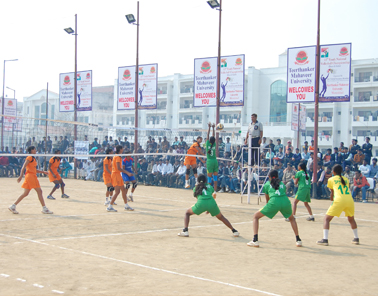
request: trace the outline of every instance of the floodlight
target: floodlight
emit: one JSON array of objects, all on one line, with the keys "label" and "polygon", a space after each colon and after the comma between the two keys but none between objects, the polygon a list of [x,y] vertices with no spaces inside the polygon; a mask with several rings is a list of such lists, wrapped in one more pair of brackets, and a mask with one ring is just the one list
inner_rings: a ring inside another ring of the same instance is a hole
[{"label": "floodlight", "polygon": [[63,29],[69,34],[73,34],[74,32],[74,30],[70,27],[68,28]]},{"label": "floodlight", "polygon": [[210,7],[214,9],[215,8],[220,7],[220,5],[217,0],[210,0],[212,1],[207,1],[207,3],[208,3]]},{"label": "floodlight", "polygon": [[131,23],[129,24],[136,22],[135,18],[133,14],[127,14],[129,15],[125,15],[126,19],[127,19],[128,23]]}]

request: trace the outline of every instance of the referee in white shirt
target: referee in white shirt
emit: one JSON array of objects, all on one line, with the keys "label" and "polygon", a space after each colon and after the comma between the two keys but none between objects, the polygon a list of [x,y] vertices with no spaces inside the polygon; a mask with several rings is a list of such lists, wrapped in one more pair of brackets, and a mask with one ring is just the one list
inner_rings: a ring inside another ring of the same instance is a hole
[{"label": "referee in white shirt", "polygon": [[257,148],[255,149],[251,149],[252,151],[251,164],[252,166],[256,164],[259,165],[259,149],[263,135],[263,127],[262,123],[257,121],[257,113],[256,115],[255,113],[251,115],[251,119],[252,121],[249,125],[248,130],[245,141],[245,145],[249,144],[248,145],[248,147]]}]

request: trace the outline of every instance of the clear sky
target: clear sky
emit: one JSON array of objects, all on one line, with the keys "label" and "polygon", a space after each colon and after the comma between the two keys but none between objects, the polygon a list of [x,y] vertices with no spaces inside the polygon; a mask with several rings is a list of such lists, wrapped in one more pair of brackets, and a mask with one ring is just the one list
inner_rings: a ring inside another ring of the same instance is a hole
[{"label": "clear sky", "polygon": [[[74,27],[74,14],[78,13],[78,70],[93,70],[93,86],[112,85],[117,77],[117,67],[135,64],[136,48],[136,27],[127,23],[125,14],[136,14],[137,1],[131,0],[67,0],[63,1],[49,0],[2,0],[0,7],[0,38],[1,86],[3,79],[3,59],[19,59],[19,62],[6,62],[6,80],[5,85],[16,90],[16,98],[20,100],[45,88],[48,81],[50,90],[58,92],[59,73],[74,72],[74,37],[67,34],[63,29],[67,27]],[[222,55],[245,54],[247,67],[266,68],[278,66],[278,56],[289,47],[316,45],[317,10],[317,0],[223,0],[222,25]],[[175,73],[193,74],[194,58],[216,56],[218,44],[218,11],[212,10],[204,0],[140,0],[140,63],[158,63],[159,76],[171,75]],[[321,44],[352,42],[352,59],[378,58],[377,18],[378,0],[322,0],[321,9]],[[5,95],[13,98],[13,91],[5,89]]]}]

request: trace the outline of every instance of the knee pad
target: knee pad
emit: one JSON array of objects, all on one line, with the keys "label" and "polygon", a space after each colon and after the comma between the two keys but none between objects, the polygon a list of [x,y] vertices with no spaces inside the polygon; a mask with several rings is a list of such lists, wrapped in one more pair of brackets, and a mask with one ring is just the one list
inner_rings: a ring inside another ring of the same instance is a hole
[{"label": "knee pad", "polygon": [[137,188],[137,182],[136,182],[132,184],[132,186],[134,189]]},{"label": "knee pad", "polygon": [[107,191],[110,192],[111,192],[115,190],[113,186],[109,186],[111,187],[107,187]]},{"label": "knee pad", "polygon": [[211,177],[207,177],[207,178],[209,185],[212,181],[212,178]]},{"label": "knee pad", "polygon": [[62,180],[61,187],[65,187],[65,184]]},{"label": "knee pad", "polygon": [[129,189],[131,185],[130,184],[129,182],[128,185],[127,183],[125,187],[127,188],[125,189]]},{"label": "knee pad", "polygon": [[197,174],[197,168],[193,168],[193,174]]},{"label": "knee pad", "polygon": [[58,182],[56,185],[55,183],[55,188],[58,189],[60,188],[60,184]]},{"label": "knee pad", "polygon": [[186,169],[186,175],[190,175],[190,169]]},{"label": "knee pad", "polygon": [[216,181],[217,181],[217,175],[213,175],[213,180]]}]

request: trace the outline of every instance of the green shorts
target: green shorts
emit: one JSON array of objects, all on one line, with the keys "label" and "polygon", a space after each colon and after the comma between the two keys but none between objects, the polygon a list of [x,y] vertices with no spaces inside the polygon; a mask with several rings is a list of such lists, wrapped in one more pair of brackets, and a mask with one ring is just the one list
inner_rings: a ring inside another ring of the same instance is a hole
[{"label": "green shorts", "polygon": [[207,169],[207,173],[218,173],[218,161],[215,159],[209,159],[211,160],[207,160],[206,165]]},{"label": "green shorts", "polygon": [[304,189],[299,189],[295,197],[295,199],[296,199],[303,202],[311,202],[311,190],[310,188],[306,188]]},{"label": "green shorts", "polygon": [[289,218],[292,214],[292,209],[290,200],[286,197],[281,197],[283,198],[277,197],[279,198],[270,199],[268,203],[261,209],[260,210],[261,213],[271,219],[280,211],[285,218]]},{"label": "green shorts", "polygon": [[192,206],[192,211],[197,215],[199,215],[204,212],[207,211],[212,215],[210,216],[215,216],[219,214],[220,212],[220,210],[216,202],[213,198],[208,198],[210,199],[199,199],[196,204]]}]

